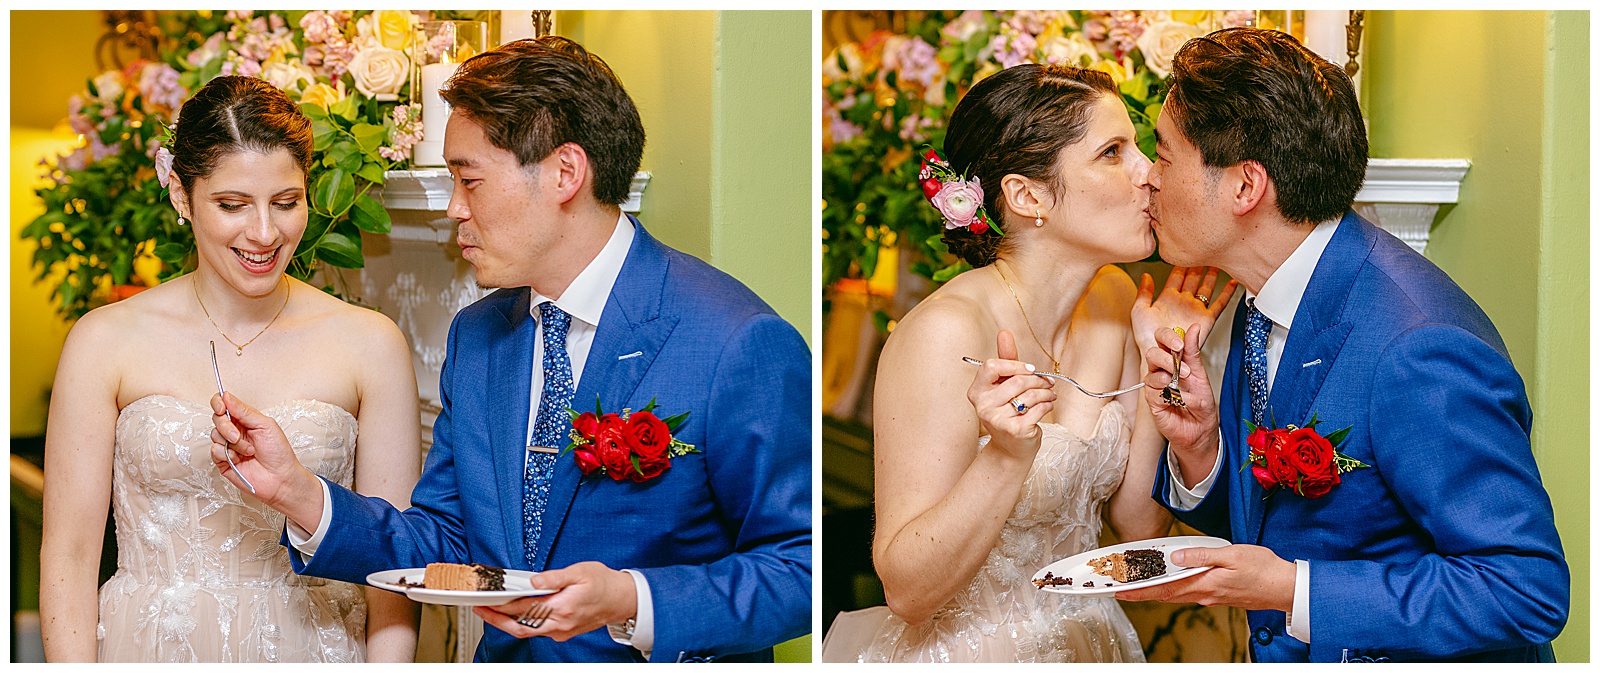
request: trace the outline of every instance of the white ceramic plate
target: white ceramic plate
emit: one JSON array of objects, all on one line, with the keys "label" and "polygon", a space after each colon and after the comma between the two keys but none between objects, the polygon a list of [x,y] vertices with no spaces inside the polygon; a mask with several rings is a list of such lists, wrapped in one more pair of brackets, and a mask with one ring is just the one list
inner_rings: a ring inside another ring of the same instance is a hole
[{"label": "white ceramic plate", "polygon": [[409,568],[376,572],[367,576],[367,583],[373,586],[403,594],[415,601],[423,603],[452,606],[488,606],[501,605],[523,597],[554,594],[554,590],[536,589],[531,586],[530,579],[535,572],[505,569],[504,591],[452,591],[403,586],[397,583],[402,579],[415,584],[422,584],[425,568]]},{"label": "white ceramic plate", "polygon": [[[1041,587],[1043,591],[1080,596],[1112,595],[1118,592],[1160,585],[1204,572],[1210,566],[1190,568],[1176,565],[1170,559],[1171,552],[1181,548],[1200,547],[1214,548],[1228,546],[1230,542],[1218,538],[1203,536],[1180,536],[1130,542],[1092,550],[1055,562],[1036,572],[1032,579],[1042,579],[1047,571],[1056,577],[1065,577],[1073,579],[1072,585]],[[1087,564],[1090,560],[1114,553],[1139,549],[1156,549],[1166,554],[1167,573],[1137,582],[1117,583],[1112,578],[1095,573]],[[1085,582],[1092,582],[1094,587],[1085,587]]]}]

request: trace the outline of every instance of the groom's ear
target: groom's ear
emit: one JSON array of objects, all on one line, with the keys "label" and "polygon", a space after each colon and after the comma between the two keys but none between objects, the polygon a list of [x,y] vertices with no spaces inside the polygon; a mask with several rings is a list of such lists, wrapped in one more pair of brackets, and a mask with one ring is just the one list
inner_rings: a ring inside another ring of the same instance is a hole
[{"label": "groom's ear", "polygon": [[547,160],[556,172],[555,189],[558,203],[565,204],[578,196],[592,184],[593,177],[588,156],[584,149],[576,143],[569,142],[558,146]]},{"label": "groom's ear", "polygon": [[1008,174],[1001,179],[1001,204],[1003,208],[1011,213],[1010,221],[1032,220],[1051,207],[1048,195],[1041,183],[1017,174]]},{"label": "groom's ear", "polygon": [[1246,160],[1228,169],[1228,184],[1230,192],[1227,196],[1231,199],[1233,214],[1237,216],[1245,216],[1255,211],[1257,207],[1268,200],[1269,194],[1275,199],[1275,188],[1264,166],[1257,161]]}]

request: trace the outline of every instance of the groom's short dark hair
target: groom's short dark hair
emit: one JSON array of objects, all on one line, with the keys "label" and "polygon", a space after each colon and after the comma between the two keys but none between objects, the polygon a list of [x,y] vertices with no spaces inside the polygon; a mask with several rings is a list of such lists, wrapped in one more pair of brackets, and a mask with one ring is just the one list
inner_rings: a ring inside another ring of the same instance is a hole
[{"label": "groom's short dark hair", "polygon": [[558,147],[569,142],[579,145],[587,154],[594,173],[593,194],[598,202],[617,205],[627,201],[630,183],[640,164],[645,138],[643,125],[633,102],[608,64],[576,42],[558,35],[514,41],[466,60],[440,93],[455,114],[463,114],[483,128],[492,145],[514,153],[524,167],[543,160]]},{"label": "groom's short dark hair", "polygon": [[1201,153],[1207,166],[1228,167],[1250,159],[1261,163],[1277,188],[1279,211],[1288,220],[1311,224],[1340,217],[1350,206],[1365,177],[1369,146],[1353,84],[1342,68],[1324,60],[1282,32],[1249,28],[1232,28],[1188,41],[1175,55],[1165,111],[1172,116],[1180,131]]}]

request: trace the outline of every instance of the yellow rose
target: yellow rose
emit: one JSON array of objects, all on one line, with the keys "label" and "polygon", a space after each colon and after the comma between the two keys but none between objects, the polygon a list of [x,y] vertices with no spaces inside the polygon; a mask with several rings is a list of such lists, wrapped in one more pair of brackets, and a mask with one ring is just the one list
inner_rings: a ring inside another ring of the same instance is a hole
[{"label": "yellow rose", "polygon": [[336,88],[319,82],[307,87],[300,99],[300,103],[309,103],[318,105],[325,109],[329,108],[334,104],[345,98],[345,91],[341,79]]},{"label": "yellow rose", "polygon": [[385,47],[396,50],[404,50],[410,43],[416,21],[415,15],[411,11],[393,10],[378,10],[374,12],[375,22],[375,31],[380,42]]},{"label": "yellow rose", "polygon": [[389,101],[396,100],[400,89],[409,79],[410,62],[404,54],[399,51],[380,46],[361,50],[349,64],[349,71],[352,75],[357,89],[370,98]]},{"label": "yellow rose", "polygon": [[1110,60],[1100,60],[1096,61],[1089,66],[1089,69],[1098,70],[1106,73],[1111,76],[1114,82],[1119,85],[1130,78],[1132,69],[1131,61],[1125,57],[1123,62],[1119,62]]},{"label": "yellow rose", "polygon": [[1212,12],[1208,10],[1171,10],[1170,17],[1173,21],[1198,26],[1209,21],[1211,17]]}]

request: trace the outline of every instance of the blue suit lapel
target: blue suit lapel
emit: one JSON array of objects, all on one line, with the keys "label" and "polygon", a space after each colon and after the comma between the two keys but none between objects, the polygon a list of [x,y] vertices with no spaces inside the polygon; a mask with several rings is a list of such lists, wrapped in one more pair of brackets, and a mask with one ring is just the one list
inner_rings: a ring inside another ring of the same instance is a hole
[{"label": "blue suit lapel", "polygon": [[[661,304],[668,266],[665,248],[651,237],[635,219],[636,232],[634,240],[604,309],[574,397],[573,409],[588,410],[596,397],[605,412],[620,412],[633,394],[676,324],[677,316],[661,316]],[[557,462],[552,479],[548,507],[542,521],[541,539],[552,542],[540,545],[535,565],[536,570],[544,571],[583,475],[572,458],[563,457]]]},{"label": "blue suit lapel", "polygon": [[[1303,424],[1310,420],[1313,404],[1354,323],[1342,321],[1355,277],[1364,264],[1376,241],[1376,229],[1352,212],[1348,211],[1324,250],[1296,310],[1293,326],[1277,369],[1267,407],[1278,427]],[[1261,532],[1261,516],[1251,517],[1247,531],[1251,543],[1259,542]]]},{"label": "blue suit lapel", "polygon": [[520,564],[525,546],[522,522],[522,501],[532,374],[536,326],[529,312],[530,292],[525,287],[516,301],[508,304],[503,316],[506,320],[506,335],[491,342],[488,371],[500,373],[492,377],[486,413],[495,421],[488,424],[491,429],[490,446],[493,461],[496,490],[508,550],[507,561]]}]

